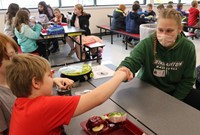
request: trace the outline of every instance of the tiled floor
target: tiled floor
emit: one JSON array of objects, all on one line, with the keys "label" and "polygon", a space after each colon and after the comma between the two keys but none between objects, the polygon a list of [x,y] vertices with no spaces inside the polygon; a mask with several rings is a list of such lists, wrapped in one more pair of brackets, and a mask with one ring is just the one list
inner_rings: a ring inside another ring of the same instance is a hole
[{"label": "tiled floor", "polygon": [[[122,42],[122,40],[121,38],[117,38],[117,36],[114,36],[114,43],[112,44],[110,44],[110,36],[103,36],[103,40],[105,44],[104,50],[103,51],[103,55],[102,64],[112,64],[116,66],[118,66],[123,59],[127,56],[128,56],[132,48],[128,47],[128,50],[125,50],[125,46]],[[75,54],[71,57],[67,56],[70,50],[69,46],[66,43],[66,45],[61,42],[60,43],[60,51],[54,54],[51,54],[49,58],[52,65],[57,64],[63,64],[63,63],[76,61],[78,60]],[[195,65],[200,65],[200,39],[195,39],[193,40],[192,40],[195,45],[196,49],[197,59],[197,64]],[[96,61],[93,61],[92,64],[95,65],[97,64]]]}]

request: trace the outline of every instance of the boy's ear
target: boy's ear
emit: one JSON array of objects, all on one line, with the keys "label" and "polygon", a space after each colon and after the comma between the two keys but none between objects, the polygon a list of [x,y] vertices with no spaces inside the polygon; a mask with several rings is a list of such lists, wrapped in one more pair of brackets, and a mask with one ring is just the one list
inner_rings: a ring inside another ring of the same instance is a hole
[{"label": "boy's ear", "polygon": [[37,78],[33,77],[32,80],[32,87],[36,89],[39,89],[40,87],[40,82],[35,79]]}]

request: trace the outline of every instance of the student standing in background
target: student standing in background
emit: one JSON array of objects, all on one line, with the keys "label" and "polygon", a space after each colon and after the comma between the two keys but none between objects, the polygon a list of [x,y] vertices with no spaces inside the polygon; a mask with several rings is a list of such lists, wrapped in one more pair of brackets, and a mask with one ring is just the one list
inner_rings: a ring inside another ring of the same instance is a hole
[{"label": "student standing in background", "polygon": [[16,14],[19,9],[19,5],[14,3],[11,3],[8,8],[8,12],[7,10],[4,21],[5,26],[4,27],[4,34],[5,34],[13,38],[16,42],[17,44],[17,39],[14,33],[14,25],[13,27],[14,23],[14,19]]}]

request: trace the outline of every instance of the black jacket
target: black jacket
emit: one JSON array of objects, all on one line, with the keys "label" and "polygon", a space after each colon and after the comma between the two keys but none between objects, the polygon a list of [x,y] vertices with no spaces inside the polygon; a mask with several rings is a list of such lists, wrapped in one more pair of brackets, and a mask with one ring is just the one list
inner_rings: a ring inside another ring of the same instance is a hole
[{"label": "black jacket", "polygon": [[122,11],[118,9],[116,9],[115,11],[114,9],[113,16],[111,25],[111,29],[116,30],[125,30],[125,29],[126,23],[125,25],[126,21],[125,19],[126,19],[125,13]]},{"label": "black jacket", "polygon": [[[89,28],[89,20],[91,16],[90,14],[84,13],[80,16],[78,16],[79,20],[79,24],[81,29],[85,30],[85,33],[84,33],[87,37],[87,35],[91,35],[91,32]],[[74,13],[71,20],[71,26],[75,26],[75,22],[76,16]]]}]

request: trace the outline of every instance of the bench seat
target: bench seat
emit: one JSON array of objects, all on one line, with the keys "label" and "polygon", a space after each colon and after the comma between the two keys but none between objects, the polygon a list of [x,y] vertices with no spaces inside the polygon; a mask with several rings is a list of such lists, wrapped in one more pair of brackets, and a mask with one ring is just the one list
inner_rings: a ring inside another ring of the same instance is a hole
[{"label": "bench seat", "polygon": [[[106,31],[106,30],[109,31],[110,31],[111,39],[111,44],[113,44],[113,35],[114,33],[119,34],[125,36],[126,40],[128,37],[132,37],[131,38],[139,40],[140,39],[140,35],[139,34],[135,34],[129,33],[125,31],[121,30],[113,30],[109,27],[111,26],[101,25],[97,25],[97,28],[101,29],[100,30],[100,37],[102,40],[102,29]],[[128,46],[126,42],[126,51],[128,48]]]}]

